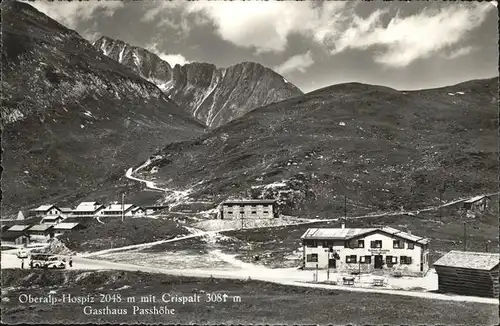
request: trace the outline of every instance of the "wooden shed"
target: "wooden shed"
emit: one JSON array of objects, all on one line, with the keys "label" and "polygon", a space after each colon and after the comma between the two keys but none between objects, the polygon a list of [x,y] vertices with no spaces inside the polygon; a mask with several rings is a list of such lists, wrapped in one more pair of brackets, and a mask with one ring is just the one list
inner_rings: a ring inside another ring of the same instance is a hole
[{"label": "wooden shed", "polygon": [[439,291],[446,293],[454,293],[462,295],[488,297],[498,297],[499,293],[499,270],[500,254],[496,253],[455,251],[450,251],[433,264],[438,275]]}]

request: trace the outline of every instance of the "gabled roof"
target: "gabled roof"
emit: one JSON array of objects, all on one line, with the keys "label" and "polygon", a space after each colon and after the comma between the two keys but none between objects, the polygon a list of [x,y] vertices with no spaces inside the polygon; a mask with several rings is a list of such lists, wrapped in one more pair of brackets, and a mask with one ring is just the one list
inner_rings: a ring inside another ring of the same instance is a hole
[{"label": "gabled roof", "polygon": [[500,253],[473,252],[455,251],[450,251],[434,263],[434,266],[452,267],[459,268],[473,269],[480,270],[486,270],[488,271],[499,265],[500,261]]},{"label": "gabled roof", "polygon": [[365,236],[371,233],[381,232],[389,235],[398,237],[414,242],[425,244],[429,242],[429,240],[425,238],[417,236],[389,227],[384,227],[382,228],[310,228],[302,235],[301,239],[317,239],[348,240],[353,238]]},{"label": "gabled roof", "polygon": [[32,231],[37,232],[41,232],[46,231],[54,227],[50,225],[38,224],[33,226],[27,230],[28,232]]},{"label": "gabled roof", "polygon": [[70,230],[74,228],[79,225],[81,225],[78,223],[60,223],[54,226],[53,227],[54,230]]},{"label": "gabled roof", "polygon": [[425,244],[429,242],[430,241],[426,238],[418,236],[389,227],[384,227],[380,229],[378,229],[386,233],[411,241],[423,244]]},{"label": "gabled roof", "polygon": [[136,207],[132,208],[133,213],[134,212],[138,210],[143,210],[145,209],[139,206],[134,206]]},{"label": "gabled roof", "polygon": [[41,212],[46,212],[53,208],[54,207],[58,209],[59,209],[58,207],[52,204],[47,204],[49,205],[42,205],[32,211]]},{"label": "gabled roof", "polygon": [[47,216],[42,219],[42,221],[46,221],[49,220],[49,221],[51,220],[64,219],[64,217],[60,215],[55,215],[53,216]]},{"label": "gabled roof", "polygon": [[222,203],[223,205],[228,204],[271,204],[276,203],[276,200],[260,199],[244,199],[242,200],[227,200]]},{"label": "gabled roof", "polygon": [[466,203],[472,203],[476,202],[485,198],[490,199],[488,196],[484,195],[478,195],[480,196],[476,196],[465,201],[463,202]]},{"label": "gabled roof", "polygon": [[7,231],[18,232],[24,231],[28,229],[31,226],[27,225],[14,225],[10,227]]},{"label": "gabled roof", "polygon": [[302,235],[301,239],[328,239],[345,240],[371,232],[377,229],[373,228],[310,228]]},{"label": "gabled roof", "polygon": [[72,211],[77,213],[80,212],[94,212],[100,208],[105,206],[96,202],[83,202],[81,203]]}]

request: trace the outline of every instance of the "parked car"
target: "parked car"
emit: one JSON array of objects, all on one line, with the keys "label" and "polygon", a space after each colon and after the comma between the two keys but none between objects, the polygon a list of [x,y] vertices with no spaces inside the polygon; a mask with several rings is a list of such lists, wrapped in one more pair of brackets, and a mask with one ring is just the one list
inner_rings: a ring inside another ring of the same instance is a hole
[{"label": "parked car", "polygon": [[33,268],[47,268],[62,269],[66,268],[66,262],[62,260],[58,257],[53,255],[47,254],[36,254],[31,256],[30,267]]}]

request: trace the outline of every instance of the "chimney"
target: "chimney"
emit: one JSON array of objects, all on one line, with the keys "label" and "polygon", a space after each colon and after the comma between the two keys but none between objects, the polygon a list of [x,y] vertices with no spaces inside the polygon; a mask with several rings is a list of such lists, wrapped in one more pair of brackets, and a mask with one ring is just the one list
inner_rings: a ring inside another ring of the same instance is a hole
[{"label": "chimney", "polygon": [[341,225],[341,229],[345,229],[345,221],[342,221]]},{"label": "chimney", "polygon": [[408,230],[408,234],[411,235],[412,234],[411,230]]}]

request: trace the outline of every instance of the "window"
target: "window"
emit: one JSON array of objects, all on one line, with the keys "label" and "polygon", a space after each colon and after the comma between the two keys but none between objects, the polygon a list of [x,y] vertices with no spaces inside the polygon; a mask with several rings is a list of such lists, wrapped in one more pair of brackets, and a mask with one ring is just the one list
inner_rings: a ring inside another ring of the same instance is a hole
[{"label": "window", "polygon": [[367,264],[371,264],[371,256],[369,255],[367,256],[363,256],[365,259],[365,263]]},{"label": "window", "polygon": [[266,211],[263,211],[264,214],[268,214],[270,212]]},{"label": "window", "polygon": [[250,212],[253,214],[254,214],[258,213],[255,211]]},{"label": "window", "polygon": [[310,254],[306,255],[306,261],[309,262],[318,262],[318,254]]},{"label": "window", "polygon": [[382,248],[382,240],[374,240],[376,241],[371,241],[371,248]]},{"label": "window", "polygon": [[254,208],[258,206],[254,204],[252,204],[252,205],[250,206]]},{"label": "window", "polygon": [[358,240],[357,243],[357,247],[360,248],[364,248],[364,240]]},{"label": "window", "polygon": [[232,211],[228,211],[228,214],[233,214],[233,212]]},{"label": "window", "polygon": [[412,257],[404,256],[400,256],[400,264],[402,264],[411,265],[412,261]]},{"label": "window", "polygon": [[397,257],[395,256],[388,256],[390,255],[386,256],[386,264],[389,265],[397,264]]},{"label": "window", "polygon": [[232,204],[228,204],[227,206],[228,208],[232,208],[234,206]]},{"label": "window", "polygon": [[404,243],[402,241],[398,240],[394,240],[393,243],[393,248],[396,249],[404,249]]},{"label": "window", "polygon": [[408,249],[414,249],[414,243],[412,242],[408,242]]},{"label": "window", "polygon": [[346,263],[356,263],[357,259],[357,256],[355,255],[349,255],[347,256],[346,257]]}]

